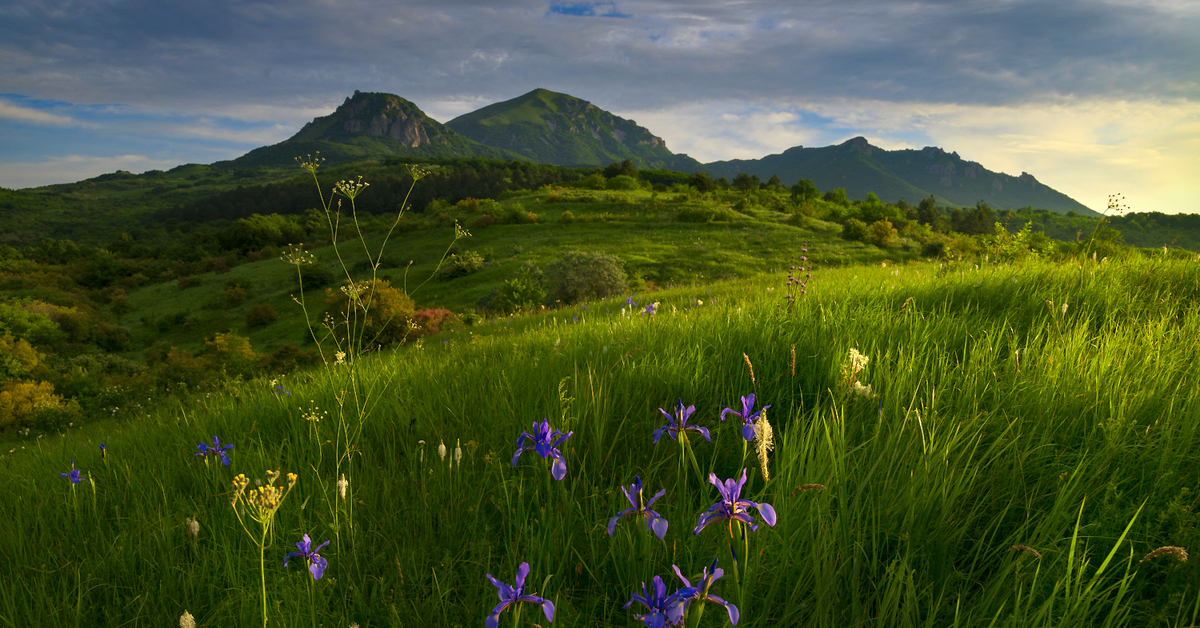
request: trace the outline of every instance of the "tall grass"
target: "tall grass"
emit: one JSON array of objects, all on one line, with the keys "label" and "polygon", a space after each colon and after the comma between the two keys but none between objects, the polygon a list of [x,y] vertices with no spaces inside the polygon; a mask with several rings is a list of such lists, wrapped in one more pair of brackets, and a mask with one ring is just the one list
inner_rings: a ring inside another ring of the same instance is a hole
[{"label": "tall grass", "polygon": [[[1170,554],[1138,562],[1160,545],[1196,549],[1200,470],[1200,270],[1194,262],[1141,260],[1124,263],[1031,264],[993,269],[853,268],[825,271],[788,315],[779,277],[721,283],[710,293],[663,291],[654,317],[594,304],[578,323],[556,312],[531,319],[519,333],[450,336],[288,378],[283,395],[263,381],[199,404],[29,442],[0,461],[0,625],[173,625],[186,608],[202,626],[250,625],[262,619],[258,549],[240,529],[227,492],[236,473],[259,478],[267,468],[295,471],[301,478],[275,518],[274,544],[265,551],[270,625],[479,626],[497,600],[485,572],[509,582],[522,561],[531,565],[527,589],[555,602],[555,626],[641,625],[622,605],[655,575],[678,587],[672,563],[692,580],[717,557],[728,573],[712,589],[740,606],[741,626],[1190,626],[1200,617],[1200,573]],[[749,534],[744,593],[736,596],[727,536],[715,526],[693,536],[698,514],[719,499],[706,474],[724,479],[740,475],[744,459],[750,478],[742,497],[773,505],[779,521]],[[744,447],[740,421],[717,417],[751,391],[766,405],[777,436],[767,483]],[[680,478],[677,444],[650,436],[678,399],[697,408],[690,421],[711,429],[712,442],[690,435],[699,473]],[[648,495],[667,489],[655,507],[671,524],[662,542],[629,519],[609,538],[607,520],[628,505],[619,489],[640,475]],[[543,419],[573,436],[562,444],[568,475],[551,480],[548,461],[528,453],[511,466],[517,434]],[[302,567],[284,571],[283,558],[305,532],[317,543],[332,539],[325,578],[314,583]],[[354,395],[371,399],[344,458],[337,450],[337,412],[358,413]],[[873,398],[853,393],[838,379],[852,347],[871,359],[856,379],[871,386]],[[191,455],[215,434],[235,445],[229,468]],[[64,473],[73,459],[97,484],[94,503],[83,488],[75,508]],[[355,470],[346,501],[335,484],[346,467]],[[703,625],[727,621],[720,609],[708,610]],[[194,542],[184,523],[191,516],[202,525]],[[542,623],[541,613],[529,607],[521,620]],[[462,464],[454,465],[453,443],[462,443]],[[306,421],[313,407],[330,415]]]}]

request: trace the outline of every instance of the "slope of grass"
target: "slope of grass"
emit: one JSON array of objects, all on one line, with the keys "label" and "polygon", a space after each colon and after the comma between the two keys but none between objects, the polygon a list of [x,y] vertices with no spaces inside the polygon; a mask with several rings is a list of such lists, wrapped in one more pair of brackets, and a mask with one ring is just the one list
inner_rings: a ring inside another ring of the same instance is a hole
[{"label": "slope of grass", "polygon": [[[1197,565],[1167,556],[1137,562],[1160,545],[1195,549],[1200,433],[1198,274],[1195,262],[1145,260],[1123,264],[1033,264],[1015,268],[855,267],[818,271],[809,291],[789,313],[781,274],[657,292],[658,314],[631,314],[620,299],[464,331],[285,379],[280,389],[261,381],[127,421],[21,442],[1,458],[0,547],[0,625],[173,625],[186,608],[201,625],[257,625],[265,586],[270,625],[478,625],[498,600],[484,573],[510,583],[521,562],[531,564],[526,590],[554,601],[556,626],[640,626],[623,603],[655,574],[677,588],[672,563],[693,581],[716,558],[725,571],[712,590],[740,607],[740,626],[1194,626],[1200,606]],[[261,584],[257,549],[239,526],[228,497],[235,473],[260,478],[266,468],[301,475],[279,510]],[[735,477],[750,468],[744,498],[773,505],[778,521],[748,534],[738,584],[724,524],[692,534],[698,514],[719,498],[705,476]],[[721,422],[719,414],[753,391],[775,429],[768,481],[736,418]],[[568,472],[560,482],[532,451],[510,464],[517,435],[544,417],[571,437],[560,444]],[[629,504],[619,489],[639,475],[648,493],[667,492],[653,507],[671,523],[662,542],[627,516],[608,537],[607,520]],[[695,468],[668,435],[654,445],[651,434],[678,399],[697,408],[690,421],[711,430],[712,443],[689,431]],[[304,533],[321,543],[329,566],[320,582],[282,560]],[[234,445],[229,468],[191,455],[214,435]],[[853,380],[872,386],[870,399],[851,392],[845,369],[851,348],[870,358]],[[709,605],[701,625],[723,624],[726,612]],[[86,479],[73,488],[63,476],[73,462]],[[542,623],[541,609],[525,604],[522,621]],[[185,530],[189,516],[201,523],[197,539]],[[336,483],[344,474],[350,488],[343,501]]]}]

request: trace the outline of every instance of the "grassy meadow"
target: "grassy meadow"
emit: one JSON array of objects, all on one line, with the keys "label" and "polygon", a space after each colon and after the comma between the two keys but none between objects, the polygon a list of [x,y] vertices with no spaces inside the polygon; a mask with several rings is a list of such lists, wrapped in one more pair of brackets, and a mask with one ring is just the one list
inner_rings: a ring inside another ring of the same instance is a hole
[{"label": "grassy meadow", "polygon": [[[521,563],[530,565],[525,592],[553,602],[555,626],[637,626],[640,605],[621,607],[659,575],[670,592],[683,586],[672,565],[694,584],[715,558],[724,572],[710,591],[739,607],[739,626],[1194,626],[1200,618],[1200,570],[1179,548],[1196,551],[1200,483],[1200,271],[1195,260],[1137,259],[990,266],[917,264],[817,269],[806,293],[788,308],[784,273],[634,294],[635,309],[620,299],[486,324],[272,381],[254,380],[227,391],[44,437],[6,440],[0,470],[0,626],[174,626],[186,610],[198,626],[253,626],[326,626],[481,626],[499,599],[485,573],[511,585]],[[774,526],[751,508],[756,529],[733,543],[724,521],[693,534],[699,515],[722,498],[706,478],[734,479],[749,472],[741,497],[774,507]],[[231,484],[242,473],[253,486],[268,470],[299,475],[263,533],[249,497]],[[528,450],[512,465],[519,435],[541,420],[571,436],[559,444],[567,473],[555,481],[550,462]],[[752,392],[774,430],[765,470],[738,417],[718,418]],[[634,516],[622,517],[610,538],[608,520],[631,505],[622,492],[638,477],[669,527],[661,540]],[[711,430],[711,442],[689,430],[687,451],[668,434],[651,442],[679,401],[696,409],[689,422]],[[306,533],[328,565],[319,581],[311,577],[303,557],[283,561]],[[547,624],[538,604],[518,604],[499,615],[503,626]],[[726,609],[693,601],[688,625],[729,625]],[[193,455],[215,436],[232,464]],[[859,370],[850,365],[851,349],[869,358]]]}]

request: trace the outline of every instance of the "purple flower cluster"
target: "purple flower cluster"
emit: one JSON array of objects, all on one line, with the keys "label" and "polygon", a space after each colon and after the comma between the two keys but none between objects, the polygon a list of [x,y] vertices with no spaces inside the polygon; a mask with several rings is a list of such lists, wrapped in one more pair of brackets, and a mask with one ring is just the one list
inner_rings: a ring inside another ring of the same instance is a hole
[{"label": "purple flower cluster", "polygon": [[485,575],[498,590],[499,604],[493,608],[492,612],[485,621],[485,628],[498,628],[500,613],[513,605],[520,603],[530,603],[540,605],[548,621],[552,623],[555,610],[554,604],[550,600],[530,594],[525,593],[525,581],[531,569],[526,561],[520,564],[513,586],[499,581],[490,574]]},{"label": "purple flower cluster", "polygon": [[642,604],[649,612],[635,616],[648,628],[661,628],[665,626],[682,626],[688,606],[695,602],[704,602],[718,604],[726,608],[731,624],[736,626],[739,620],[739,611],[736,606],[709,592],[713,582],[724,575],[723,569],[716,567],[718,561],[715,558],[711,565],[703,569],[700,578],[694,586],[681,572],[676,564],[671,567],[684,585],[670,595],[666,595],[666,587],[659,575],[654,577],[652,583],[652,591],[648,592],[643,582],[641,596],[635,593],[623,608],[627,608],[635,602]]},{"label": "purple flower cluster", "polygon": [[213,436],[213,445],[209,445],[202,443],[198,445],[198,451],[194,456],[207,458],[213,456],[220,456],[224,466],[230,466],[230,461],[226,452],[233,448],[233,444],[221,445],[217,436]]},{"label": "purple flower cluster", "polygon": [[723,422],[727,415],[731,414],[740,418],[745,422],[742,428],[742,434],[745,440],[749,442],[753,440],[755,435],[754,427],[754,423],[770,405],[765,406],[756,412],[753,412],[753,407],[755,403],[755,393],[750,395],[741,397],[742,405],[742,412],[739,413],[731,408],[726,408],[720,413],[720,418]]}]

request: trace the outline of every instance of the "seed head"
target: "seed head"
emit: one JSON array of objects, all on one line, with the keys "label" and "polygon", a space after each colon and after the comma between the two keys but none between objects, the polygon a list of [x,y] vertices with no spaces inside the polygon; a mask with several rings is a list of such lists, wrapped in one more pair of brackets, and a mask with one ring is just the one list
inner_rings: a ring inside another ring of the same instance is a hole
[{"label": "seed head", "polygon": [[454,460],[456,465],[460,467],[463,453],[461,448],[459,439],[456,439],[456,447],[454,453]]},{"label": "seed head", "polygon": [[195,519],[188,517],[185,521],[186,528],[189,534],[189,536],[195,539],[198,537],[199,529],[199,523]]},{"label": "seed head", "polygon": [[346,497],[346,493],[349,483],[345,478],[344,474],[342,474],[337,484],[338,489],[340,497],[345,501]]},{"label": "seed head", "polygon": [[1139,563],[1143,563],[1156,557],[1168,554],[1173,555],[1180,562],[1186,562],[1188,558],[1188,554],[1185,548],[1173,546],[1165,546],[1156,549],[1147,554]]},{"label": "seed head", "polygon": [[440,438],[439,445],[437,451],[440,459],[444,461],[447,453],[447,450],[443,441]]},{"label": "seed head", "polygon": [[196,624],[194,618],[186,609],[181,616],[179,622],[180,628],[195,628]]}]

